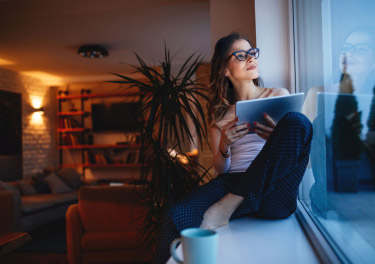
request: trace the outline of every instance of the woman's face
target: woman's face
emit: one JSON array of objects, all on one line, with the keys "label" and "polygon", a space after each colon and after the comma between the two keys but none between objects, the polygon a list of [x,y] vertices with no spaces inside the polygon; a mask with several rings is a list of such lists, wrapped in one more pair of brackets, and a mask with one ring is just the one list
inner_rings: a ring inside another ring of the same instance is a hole
[{"label": "woman's face", "polygon": [[365,78],[371,71],[375,69],[375,50],[374,44],[369,35],[363,32],[355,32],[350,34],[343,45],[339,60],[340,64],[340,69],[343,74],[346,65],[346,71],[350,76],[355,78],[358,77]]},{"label": "woman's face", "polygon": [[249,55],[246,60],[242,61],[238,60],[232,53],[240,50],[247,51],[251,49],[251,47],[248,41],[243,39],[239,39],[233,43],[228,55],[229,58],[225,70],[225,75],[233,82],[245,80],[252,80],[258,78],[259,74],[258,73],[258,61]]}]

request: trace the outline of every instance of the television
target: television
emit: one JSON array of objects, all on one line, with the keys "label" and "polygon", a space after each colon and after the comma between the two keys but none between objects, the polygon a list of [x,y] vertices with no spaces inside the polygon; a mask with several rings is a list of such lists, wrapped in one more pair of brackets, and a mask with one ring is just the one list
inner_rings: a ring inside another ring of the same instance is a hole
[{"label": "television", "polygon": [[141,124],[138,117],[137,112],[138,103],[112,103],[108,104],[100,103],[95,103],[91,105],[92,119],[93,132],[135,132],[140,130]]}]

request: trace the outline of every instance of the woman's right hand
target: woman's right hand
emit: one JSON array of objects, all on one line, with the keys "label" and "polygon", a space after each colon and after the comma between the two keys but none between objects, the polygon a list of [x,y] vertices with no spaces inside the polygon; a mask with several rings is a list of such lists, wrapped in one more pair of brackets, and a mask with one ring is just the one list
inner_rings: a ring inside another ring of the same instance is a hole
[{"label": "woman's right hand", "polygon": [[346,118],[350,124],[353,129],[356,135],[362,134],[361,133],[363,127],[361,122],[361,118],[362,112],[360,111],[361,112],[356,112],[349,114],[351,115],[346,116]]},{"label": "woman's right hand", "polygon": [[235,118],[224,126],[222,130],[221,135],[219,147],[222,152],[227,152],[229,148],[233,143],[242,138],[246,135],[249,131],[250,124],[245,124],[235,125],[239,118]]}]

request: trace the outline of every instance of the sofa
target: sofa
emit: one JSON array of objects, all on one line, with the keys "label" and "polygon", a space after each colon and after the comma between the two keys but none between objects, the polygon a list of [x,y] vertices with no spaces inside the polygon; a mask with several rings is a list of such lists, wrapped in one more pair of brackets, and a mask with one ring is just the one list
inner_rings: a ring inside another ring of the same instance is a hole
[{"label": "sofa", "polygon": [[71,168],[65,168],[63,169],[49,170],[45,173],[30,180],[26,180],[11,182],[0,182],[0,209],[1,213],[0,222],[0,233],[5,232],[27,232],[59,219],[64,219],[66,211],[70,205],[77,203],[78,199],[78,189],[82,186],[81,175]]},{"label": "sofa", "polygon": [[146,263],[151,261],[152,254],[143,247],[141,241],[141,227],[144,221],[147,209],[143,203],[141,187],[129,186],[86,186],[79,189],[79,201],[77,205],[71,205],[66,214],[67,254],[69,264],[88,263]]}]

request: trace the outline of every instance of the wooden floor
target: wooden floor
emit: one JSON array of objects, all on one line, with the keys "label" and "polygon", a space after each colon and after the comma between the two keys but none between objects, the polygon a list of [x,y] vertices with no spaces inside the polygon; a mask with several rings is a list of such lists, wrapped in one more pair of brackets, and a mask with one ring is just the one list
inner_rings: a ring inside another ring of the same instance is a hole
[{"label": "wooden floor", "polygon": [[58,264],[67,264],[67,258],[66,254],[50,253],[43,253],[21,252],[11,252],[3,256],[0,256],[0,263],[3,264]]}]

